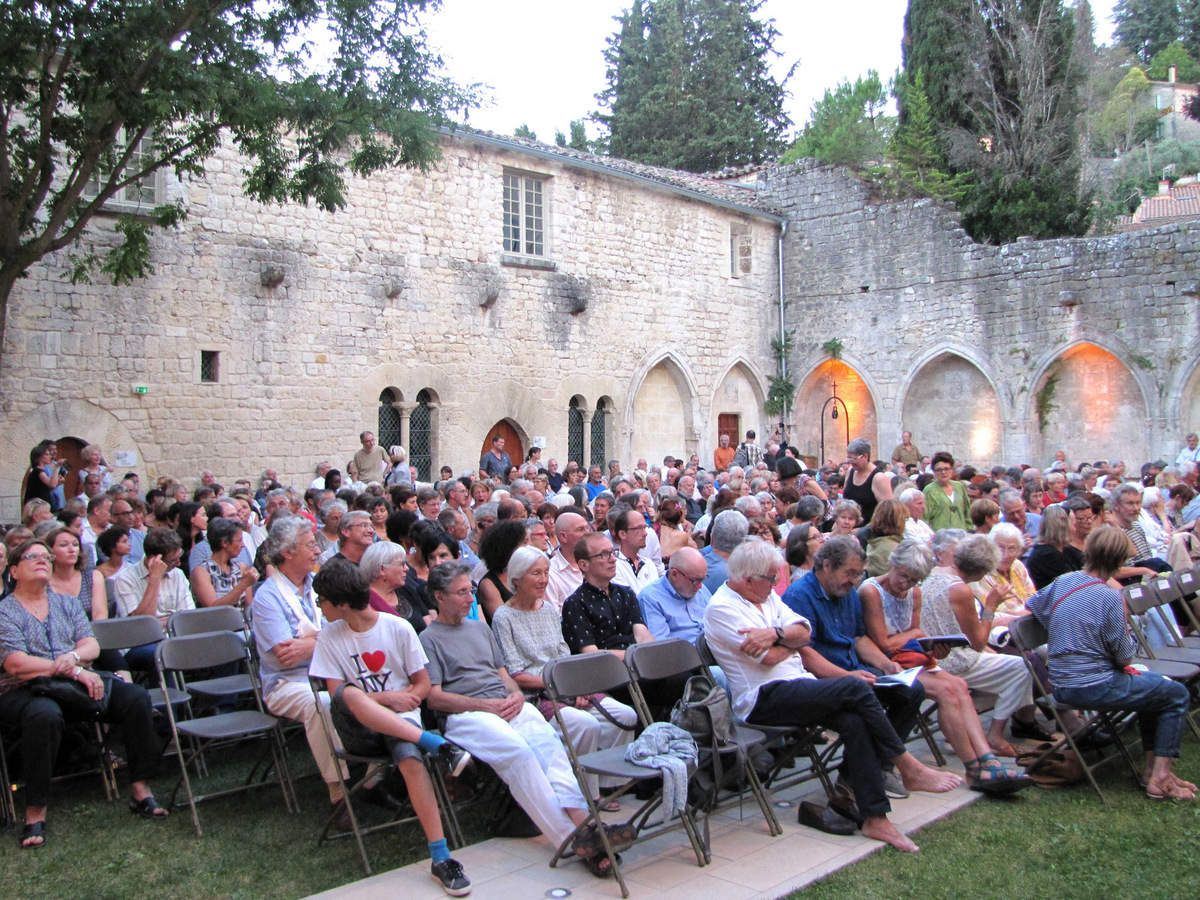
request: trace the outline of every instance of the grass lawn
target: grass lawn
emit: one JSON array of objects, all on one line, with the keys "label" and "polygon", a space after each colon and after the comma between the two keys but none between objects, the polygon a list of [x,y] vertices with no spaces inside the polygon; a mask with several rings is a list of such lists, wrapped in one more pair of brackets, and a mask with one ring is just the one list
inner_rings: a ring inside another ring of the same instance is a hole
[{"label": "grass lawn", "polygon": [[[124,900],[130,896],[294,898],[360,879],[363,873],[352,840],[316,845],[316,837],[328,800],[300,735],[293,735],[290,756],[302,807],[300,815],[287,815],[276,787],[200,805],[204,836],[196,839],[186,808],[162,823],[144,821],[127,812],[124,798],[115,805],[105,802],[97,776],[56,783],[50,804],[48,845],[34,852],[16,849],[16,828],[0,835],[0,881],[12,896],[83,896]],[[887,849],[803,892],[805,897],[906,898],[1043,896],[1047,897],[1190,896],[1197,894],[1193,850],[1200,833],[1200,804],[1151,803],[1134,790],[1129,774],[1113,763],[1101,775],[1111,805],[1103,806],[1087,786],[1048,792],[1030,788],[1011,801],[984,800],[917,834],[922,853],[910,857]],[[425,842],[416,825],[367,836],[367,845],[376,873],[426,858]],[[248,752],[237,750],[209,763],[217,773],[245,773]],[[1180,772],[1200,783],[1200,747],[1189,735]],[[487,838],[470,811],[460,817],[470,842]],[[174,760],[169,758],[155,788],[163,799],[173,782]]]},{"label": "grass lawn", "polygon": [[[1136,788],[1126,766],[1114,761],[1101,770],[1099,780],[1109,802],[1105,807],[1088,784],[1052,791],[1028,788],[1009,801],[984,799],[915,835],[922,852],[913,856],[886,849],[802,892],[805,898],[869,898],[1006,897],[1185,897],[1200,894],[1194,851],[1200,835],[1200,803],[1149,802]],[[1180,776],[1200,784],[1200,745],[1186,732]]]}]

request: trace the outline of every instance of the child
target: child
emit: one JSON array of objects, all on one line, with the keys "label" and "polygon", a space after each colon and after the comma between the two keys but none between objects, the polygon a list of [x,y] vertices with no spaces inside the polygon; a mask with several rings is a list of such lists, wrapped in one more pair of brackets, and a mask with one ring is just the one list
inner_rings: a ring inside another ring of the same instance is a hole
[{"label": "child", "polygon": [[324,678],[330,695],[332,719],[347,751],[371,756],[386,748],[404,779],[412,805],[430,844],[433,876],[451,897],[470,894],[470,883],[461,865],[450,857],[433,786],[422,762],[422,751],[434,754],[451,777],[459,775],[472,758],[468,753],[437,734],[422,730],[419,707],[430,691],[427,657],[411,625],[402,618],[380,614],[369,606],[369,587],[355,565],[344,559],[330,559],[312,582],[319,606],[329,624],[320,632],[309,669],[311,676]]}]

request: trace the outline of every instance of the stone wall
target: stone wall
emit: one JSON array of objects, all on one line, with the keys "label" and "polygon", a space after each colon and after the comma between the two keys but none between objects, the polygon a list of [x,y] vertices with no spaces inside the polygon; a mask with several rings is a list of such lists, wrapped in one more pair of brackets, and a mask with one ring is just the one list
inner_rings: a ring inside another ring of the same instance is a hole
[{"label": "stone wall", "polygon": [[[185,197],[191,213],[181,229],[153,237],[153,274],[128,287],[68,284],[63,256],[36,266],[13,296],[2,368],[0,517],[11,522],[30,446],[44,437],[72,436],[101,443],[111,463],[149,475],[172,474],[190,481],[208,467],[224,482],[274,466],[287,481],[307,484],[313,464],[326,457],[342,468],[364,427],[374,429],[383,390],[407,413],[423,388],[433,399],[435,464],[470,471],[492,424],[507,419],[524,441],[545,437],[546,454],[566,461],[568,401],[579,395],[589,416],[602,397],[612,402],[609,455],[630,458],[632,448],[709,453],[715,442],[717,393],[731,371],[765,395],[769,341],[777,331],[777,219],[711,202],[641,180],[591,170],[522,149],[463,136],[445,138],[443,158],[431,173],[393,172],[350,183],[348,208],[336,215],[296,206],[259,206],[242,198],[240,160],[229,150],[213,159],[203,180],[170,186]],[[507,167],[548,177],[548,257],[554,269],[505,265],[501,258],[502,174]],[[679,422],[666,445],[632,416],[642,383],[653,371],[646,401]],[[730,225],[751,234],[753,271],[730,277]],[[200,350],[219,351],[220,383],[201,383]],[[676,398],[663,393],[658,366],[669,367]],[[111,222],[97,222],[89,240],[111,240]]]},{"label": "stone wall", "polygon": [[764,198],[789,216],[784,255],[787,327],[794,331],[793,382],[799,387],[792,437],[803,451],[817,453],[819,425],[815,412],[830,395],[824,372],[830,361],[820,346],[834,336],[844,343],[842,359],[868,407],[852,420],[851,435],[867,434],[886,455],[906,428],[926,453],[943,448],[975,464],[1045,462],[1063,445],[1078,459],[1117,458],[1140,462],[1152,456],[1175,457],[1185,432],[1200,427],[1197,365],[1200,355],[1200,222],[1105,238],[1021,241],[1000,248],[975,244],[968,238],[951,209],[929,200],[874,204],[866,186],[843,171],[807,162],[763,174]]}]

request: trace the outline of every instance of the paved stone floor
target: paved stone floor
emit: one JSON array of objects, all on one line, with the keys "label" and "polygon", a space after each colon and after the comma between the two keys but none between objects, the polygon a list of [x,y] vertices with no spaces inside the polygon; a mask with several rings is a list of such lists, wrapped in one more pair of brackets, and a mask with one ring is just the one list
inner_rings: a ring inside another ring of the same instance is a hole
[{"label": "paved stone floor", "polygon": [[[770,837],[758,808],[749,796],[741,808],[728,806],[713,816],[711,824],[712,863],[700,869],[683,832],[678,829],[623,852],[623,870],[632,898],[707,900],[734,900],[781,897],[882,849],[884,845],[861,836],[835,837],[797,824],[798,800],[821,795],[819,784],[809,783],[773,794],[784,833],[778,837]],[[547,865],[552,852],[542,839],[493,839],[455,851],[473,883],[472,897],[487,900],[529,900],[557,895],[546,894],[554,888],[568,888],[571,900],[621,897],[616,880],[598,881],[576,862],[561,863],[554,870]],[[430,876],[427,860],[339,887],[318,896],[332,900],[370,900],[399,897],[403,900],[432,900],[446,896]],[[909,834],[979,799],[981,795],[962,788],[946,794],[913,793],[908,799],[893,801],[892,821]],[[949,756],[948,768],[962,773],[957,758]]]}]

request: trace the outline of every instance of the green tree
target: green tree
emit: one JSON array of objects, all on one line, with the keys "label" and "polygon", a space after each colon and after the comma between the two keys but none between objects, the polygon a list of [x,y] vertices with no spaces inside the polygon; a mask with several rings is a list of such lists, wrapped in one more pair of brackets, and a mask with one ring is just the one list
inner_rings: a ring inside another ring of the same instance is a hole
[{"label": "green tree", "polygon": [[1178,81],[1191,83],[1200,79],[1200,66],[1190,55],[1182,42],[1176,41],[1156,53],[1151,60],[1146,75],[1151,81],[1167,81],[1169,77],[1169,70],[1172,65],[1176,68],[1176,77]]},{"label": "green tree", "polygon": [[970,179],[967,173],[951,173],[941,153],[936,137],[935,119],[924,86],[924,74],[918,69],[913,75],[897,79],[896,94],[906,110],[906,116],[894,132],[888,150],[888,157],[891,164],[891,177],[903,192],[959,202],[966,196]]},{"label": "green tree", "polygon": [[1119,154],[1152,137],[1154,133],[1158,115],[1150,100],[1150,83],[1145,73],[1137,66],[1133,66],[1113,90],[1099,118],[1095,134],[1096,144],[1107,152]]},{"label": "green tree", "polygon": [[[967,93],[968,74],[973,64],[970,47],[962,38],[967,25],[977,14],[973,0],[909,0],[904,22],[904,35],[902,45],[903,70],[907,73],[923,72],[924,90],[934,118],[938,141],[944,153],[949,150],[951,135],[962,132],[976,133],[978,124]],[[903,125],[907,114],[907,108],[901,103],[900,120]]]},{"label": "green tree", "polygon": [[533,141],[537,141],[536,133],[525,123],[522,123],[515,128],[513,134],[514,137]]},{"label": "green tree", "polygon": [[1180,0],[1179,5],[1180,14],[1179,25],[1179,37],[1192,59],[1200,59],[1200,0]]},{"label": "green tree", "polygon": [[1118,0],[1113,9],[1114,35],[1118,42],[1125,46],[1144,63],[1149,63],[1154,55],[1179,38],[1181,31],[1180,10],[1178,0]]},{"label": "green tree", "polygon": [[576,119],[569,123],[570,137],[556,130],[555,145],[562,147],[566,147],[585,152],[597,152],[594,144],[587,136],[585,123],[583,119]]},{"label": "green tree", "polygon": [[615,156],[692,171],[708,171],[726,166],[758,162],[780,151],[790,121],[783,110],[785,79],[775,80],[769,67],[778,33],[771,21],[757,18],[765,0],[634,0],[630,8],[619,17],[620,29],[610,37],[605,52],[607,88],[596,96],[602,108],[594,117],[606,131],[607,151]]},{"label": "green tree", "polygon": [[870,161],[879,161],[883,155],[891,128],[890,120],[882,115],[887,99],[887,91],[875,70],[870,70],[866,76],[858,78],[854,83],[843,81],[834,89],[825,91],[823,98],[813,105],[810,120],[797,140],[780,160],[785,163],[806,157],[817,159],[827,163],[861,167]]},{"label": "green tree", "polygon": [[[435,3],[424,0],[267,0],[199,3],[194,0],[62,0],[6,4],[0,16],[0,100],[4,126],[0,136],[0,349],[13,284],[38,260],[79,243],[87,226],[112,198],[162,169],[182,177],[203,175],[205,161],[225,142],[244,157],[243,190],[259,202],[311,202],[330,212],[345,206],[346,173],[362,176],[390,166],[428,167],[437,157],[437,126],[450,123],[450,115],[473,104],[473,97],[440,74],[440,60],[428,50],[418,16]],[[74,277],[85,278],[98,267],[121,284],[150,269],[149,235],[153,226],[177,223],[186,210],[166,205],[116,222],[121,241],[103,258],[82,248],[74,260]],[[324,40],[331,62],[319,66],[305,41],[318,33]]]}]

